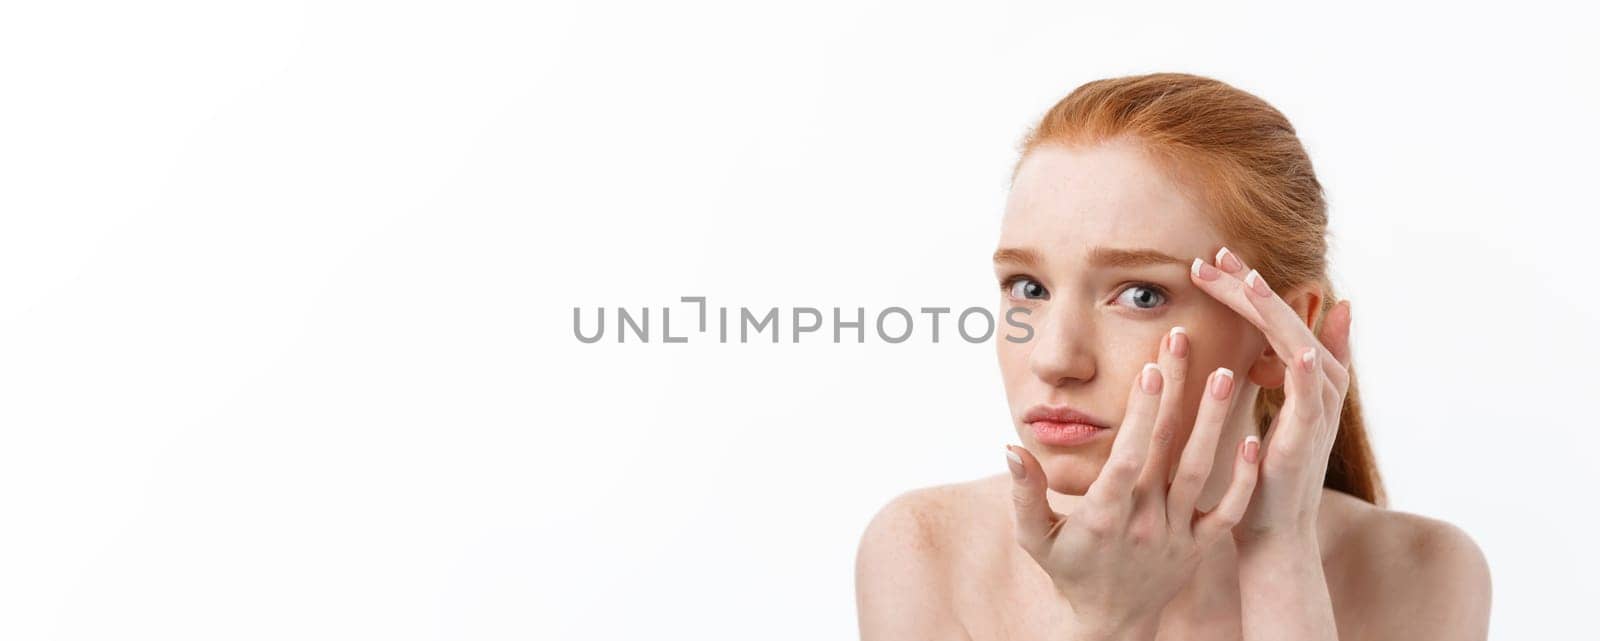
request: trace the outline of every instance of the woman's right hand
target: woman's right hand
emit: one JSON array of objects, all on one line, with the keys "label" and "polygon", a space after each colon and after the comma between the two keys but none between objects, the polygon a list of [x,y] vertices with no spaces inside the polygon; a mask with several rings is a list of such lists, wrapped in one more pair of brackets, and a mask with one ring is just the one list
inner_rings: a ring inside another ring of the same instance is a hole
[{"label": "woman's right hand", "polygon": [[1221,367],[1210,375],[1189,441],[1183,446],[1174,481],[1167,486],[1179,418],[1182,414],[1182,383],[1188,351],[1188,336],[1176,330],[1164,338],[1158,364],[1148,363],[1133,383],[1128,408],[1104,467],[1086,492],[1081,505],[1068,516],[1054,511],[1046,500],[1047,478],[1038,460],[1025,448],[1007,445],[1008,464],[1012,472],[1016,541],[1048,574],[1073,611],[1075,639],[1153,638],[1161,611],[1192,576],[1204,550],[1230,532],[1245,513],[1258,476],[1259,441],[1252,435],[1237,448],[1232,482],[1214,511],[1199,514],[1194,506],[1211,471],[1217,445],[1233,392],[1232,373]]}]

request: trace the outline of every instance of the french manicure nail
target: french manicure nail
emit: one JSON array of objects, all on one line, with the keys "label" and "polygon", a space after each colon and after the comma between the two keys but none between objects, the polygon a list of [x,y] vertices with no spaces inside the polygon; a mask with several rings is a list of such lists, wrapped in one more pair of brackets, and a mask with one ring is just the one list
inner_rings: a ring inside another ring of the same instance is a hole
[{"label": "french manicure nail", "polygon": [[1310,347],[1303,352],[1300,359],[1303,369],[1308,372],[1315,371],[1316,363],[1318,356],[1318,350],[1314,347]]},{"label": "french manicure nail", "polygon": [[1200,279],[1208,281],[1215,280],[1221,274],[1218,270],[1205,262],[1203,259],[1196,257],[1191,266],[1191,273]]},{"label": "french manicure nail", "polygon": [[1271,292],[1264,280],[1256,270],[1252,269],[1246,276],[1244,280],[1246,284],[1252,292],[1259,296],[1264,297],[1270,296]]},{"label": "french manicure nail", "polygon": [[1014,479],[1018,480],[1025,479],[1026,471],[1022,464],[1021,457],[1008,446],[1006,447],[1006,455],[1009,469]]},{"label": "french manicure nail", "polygon": [[1244,457],[1247,463],[1257,463],[1259,458],[1260,440],[1257,435],[1251,434],[1246,437],[1244,445]]},{"label": "french manicure nail", "polygon": [[1169,345],[1169,349],[1174,356],[1182,358],[1188,355],[1188,341],[1185,328],[1181,326],[1174,326],[1169,332],[1168,341]]},{"label": "french manicure nail", "polygon": [[1146,363],[1141,373],[1140,385],[1142,390],[1148,394],[1158,394],[1161,390],[1162,382],[1158,365],[1155,363]]},{"label": "french manicure nail", "polygon": [[1229,368],[1218,368],[1215,373],[1210,388],[1213,398],[1219,400],[1223,400],[1227,399],[1232,390],[1234,373]]},{"label": "french manicure nail", "polygon": [[1217,254],[1215,261],[1219,268],[1229,273],[1233,273],[1243,268],[1242,262],[1226,247],[1222,247]]}]

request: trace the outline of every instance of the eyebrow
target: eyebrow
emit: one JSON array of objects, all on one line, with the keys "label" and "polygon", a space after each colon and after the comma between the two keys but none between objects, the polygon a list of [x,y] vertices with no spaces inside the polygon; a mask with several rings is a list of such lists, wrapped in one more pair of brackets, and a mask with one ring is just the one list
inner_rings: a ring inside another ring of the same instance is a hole
[{"label": "eyebrow", "polygon": [[[1183,259],[1152,249],[1143,248],[1135,249],[1126,249],[1098,246],[1091,249],[1088,261],[1091,265],[1109,267],[1135,267],[1165,264],[1175,264],[1187,268],[1193,261]],[[994,253],[993,260],[995,264],[1013,264],[1025,267],[1038,267],[1044,263],[1039,252],[1026,248],[1001,248]]]}]

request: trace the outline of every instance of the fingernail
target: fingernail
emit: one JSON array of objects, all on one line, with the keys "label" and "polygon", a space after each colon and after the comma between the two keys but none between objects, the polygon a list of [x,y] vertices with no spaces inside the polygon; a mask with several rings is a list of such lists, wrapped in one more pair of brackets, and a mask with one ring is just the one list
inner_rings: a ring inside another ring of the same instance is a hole
[{"label": "fingernail", "polygon": [[1191,273],[1200,279],[1210,281],[1215,279],[1221,274],[1215,268],[1208,264],[1202,259],[1197,257],[1191,265]]},{"label": "fingernail", "polygon": [[1142,390],[1148,394],[1155,394],[1160,392],[1162,383],[1159,368],[1156,363],[1146,363],[1141,373],[1141,379],[1140,383]]},{"label": "fingernail", "polygon": [[1254,464],[1259,460],[1260,438],[1253,434],[1246,437],[1244,445],[1244,457],[1246,462]]},{"label": "fingernail", "polygon": [[1217,254],[1215,261],[1217,265],[1220,269],[1229,273],[1233,273],[1243,268],[1243,264],[1228,248],[1222,247]]},{"label": "fingernail", "polygon": [[1026,471],[1022,463],[1020,456],[1007,446],[1006,455],[1008,466],[1012,475],[1015,480],[1020,480],[1024,479],[1026,475]]},{"label": "fingernail", "polygon": [[1233,372],[1227,368],[1218,368],[1215,373],[1210,388],[1213,398],[1220,400],[1226,400],[1231,392],[1233,387]]},{"label": "fingernail", "polygon": [[1172,354],[1177,357],[1185,357],[1188,353],[1188,344],[1185,327],[1179,326],[1174,326],[1169,332],[1169,348]]},{"label": "fingernail", "polygon": [[1244,280],[1246,284],[1252,292],[1259,296],[1264,297],[1270,296],[1271,292],[1264,280],[1253,268],[1246,276]]},{"label": "fingernail", "polygon": [[1300,359],[1303,370],[1309,372],[1315,371],[1316,363],[1318,356],[1318,350],[1314,347],[1310,347],[1303,352]]}]

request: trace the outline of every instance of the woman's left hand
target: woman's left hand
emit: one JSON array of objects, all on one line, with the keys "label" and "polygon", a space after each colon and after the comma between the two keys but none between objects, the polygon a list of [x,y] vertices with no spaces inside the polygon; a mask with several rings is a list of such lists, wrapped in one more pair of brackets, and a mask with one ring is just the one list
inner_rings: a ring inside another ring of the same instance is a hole
[{"label": "woman's left hand", "polygon": [[1319,336],[1313,335],[1304,320],[1235,254],[1225,248],[1218,253],[1216,267],[1197,258],[1192,266],[1191,279],[1204,291],[1230,307],[1259,328],[1286,367],[1285,402],[1263,439],[1259,482],[1246,514],[1233,533],[1242,555],[1248,555],[1253,547],[1269,547],[1282,541],[1292,547],[1316,546],[1316,525],[1326,470],[1350,379],[1350,306],[1343,300],[1329,311]]}]

